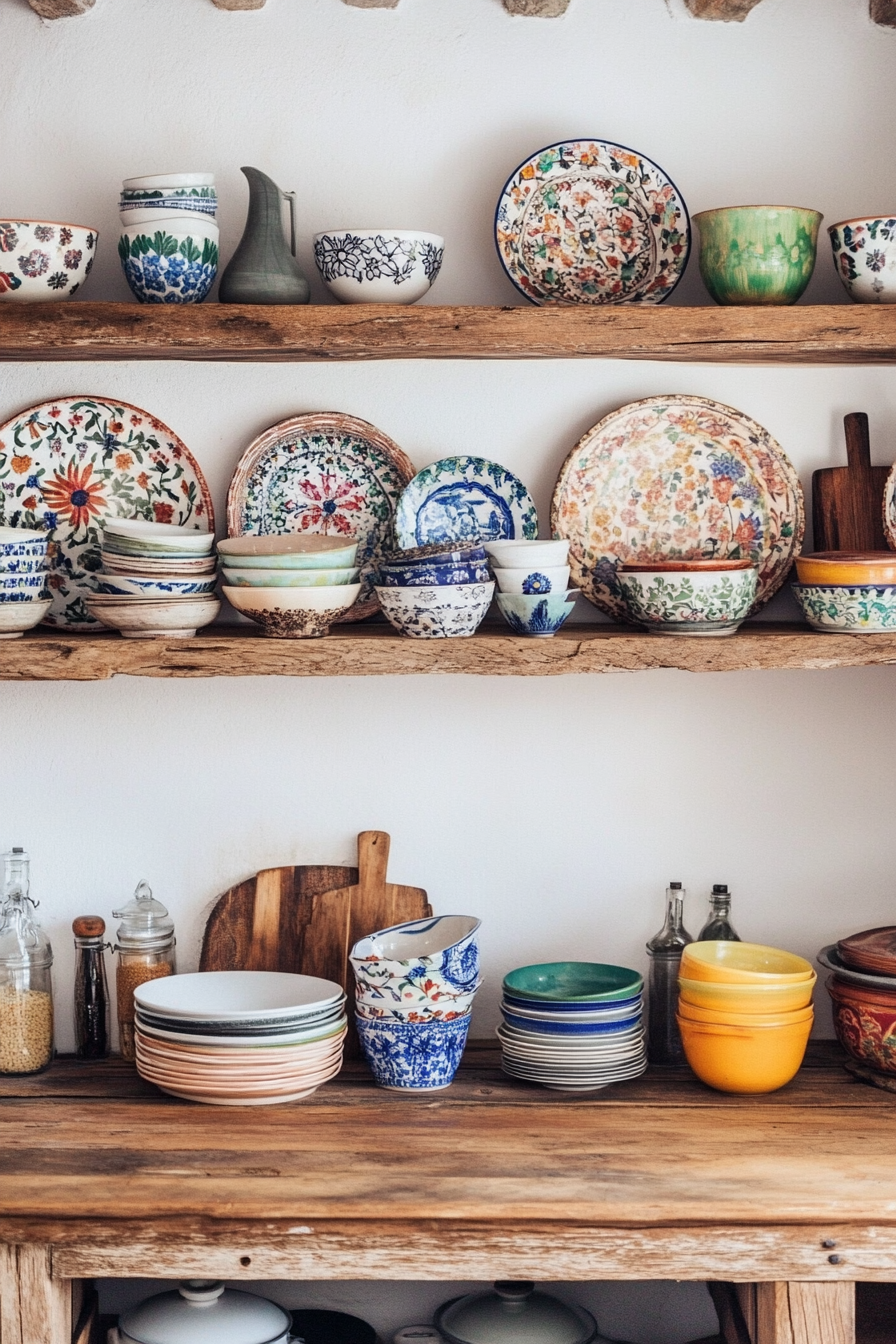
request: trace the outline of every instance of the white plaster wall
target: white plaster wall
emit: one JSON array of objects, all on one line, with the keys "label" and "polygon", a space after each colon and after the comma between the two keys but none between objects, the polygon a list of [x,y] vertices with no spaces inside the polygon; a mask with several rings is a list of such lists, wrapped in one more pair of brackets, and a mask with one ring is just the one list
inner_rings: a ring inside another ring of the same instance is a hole
[{"label": "white plaster wall", "polygon": [[[60,1047],[70,1047],[70,919],[82,912],[108,913],[146,876],[177,917],[182,968],[194,967],[204,914],[221,890],[263,866],[294,862],[352,862],[357,831],[380,826],[393,834],[393,878],[427,887],[437,911],[470,910],[482,915],[486,981],[475,1030],[492,1031],[502,972],[525,961],[579,955],[643,965],[643,943],[659,924],[667,879],[689,886],[689,924],[698,928],[711,882],[731,884],[740,933],[810,954],[842,932],[892,920],[893,706],[896,672],[885,668],[836,672],[503,679],[206,680],[0,686],[0,847],[23,843],[34,853],[35,891],[56,946]],[[510,20],[497,0],[402,0],[395,11],[359,11],[332,0],[270,0],[259,13],[224,14],[206,0],[103,0],[84,18],[42,25],[23,0],[0,0],[0,214],[87,222],[100,228],[100,257],[84,298],[128,300],[115,251],[117,185],[127,174],[209,167],[218,176],[224,258],[239,239],[246,202],[239,164],[255,164],[298,193],[302,256],[313,278],[309,235],[320,228],[392,223],[444,233],[446,265],[429,302],[517,302],[490,241],[494,201],[505,176],[526,153],[567,134],[607,136],[641,149],[669,170],[693,210],[742,201],[785,200],[822,208],[828,221],[889,208],[896,197],[890,106],[896,35],[869,23],[864,0],[765,0],[744,25],[701,24],[685,17],[682,0],[575,0],[562,21]],[[258,431],[291,412],[343,409],[379,424],[421,465],[449,452],[494,455],[530,483],[544,520],[559,465],[579,434],[615,405],[659,391],[699,392],[743,408],[776,434],[809,486],[812,470],[843,460],[842,414],[869,411],[877,461],[896,457],[896,373],[885,369],[729,368],[604,362],[408,363],[351,366],[49,365],[0,370],[0,418],[44,398],[82,392],[115,395],[150,409],[182,434],[208,475],[219,511],[238,455]],[[603,1286],[607,1331],[649,1344],[672,1344],[710,1329],[698,1290],[650,1298]],[[808,301],[845,302],[823,235]],[[674,301],[705,302],[694,258]]]}]

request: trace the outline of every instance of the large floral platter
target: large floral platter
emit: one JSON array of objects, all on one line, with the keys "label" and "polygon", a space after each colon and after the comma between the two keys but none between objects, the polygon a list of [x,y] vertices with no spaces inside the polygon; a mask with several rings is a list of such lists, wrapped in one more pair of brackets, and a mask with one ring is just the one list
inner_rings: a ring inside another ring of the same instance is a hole
[{"label": "large floral platter", "polygon": [[690,248],[690,223],[684,200],[664,171],[640,153],[605,141],[580,139],[551,144],[525,160],[505,183],[496,211],[495,234],[499,257],[512,283],[535,304],[611,304],[623,302],[660,303],[669,296],[685,270]]},{"label": "large floral platter", "polygon": [[410,549],[435,543],[468,542],[502,539],[534,539],[537,535],[537,516],[534,503],[526,487],[515,475],[499,464],[478,457],[459,456],[442,459],[418,472],[402,494],[396,518],[396,530],[400,548]]},{"label": "large floral platter", "polygon": [[619,562],[703,558],[751,559],[760,571],[754,613],[781,585],[801,546],[805,522],[802,489],[792,464],[769,432],[740,411],[697,396],[665,396],[631,403],[608,415],[580,440],[561,469],[552,504],[553,535],[569,540],[573,581],[592,602],[617,620],[627,617],[616,575]]},{"label": "large floral platter", "polygon": [[82,396],[53,400],[29,408],[0,426],[0,524],[49,530],[52,567],[47,580],[54,600],[44,623],[92,631],[104,628],[88,612],[84,597],[95,590],[104,520],[111,518],[138,519],[192,526],[205,531],[214,530],[213,506],[204,476],[186,446],[167,426],[144,410],[123,402]]},{"label": "large floral platter", "polygon": [[401,492],[414,475],[414,467],[402,450],[384,434],[364,420],[334,412],[298,416],[272,426],[255,440],[244,452],[230,485],[227,504],[228,530],[230,536],[299,533],[303,532],[358,538],[361,591],[355,604],[337,620],[359,620],[379,610],[373,580],[383,554],[395,549],[395,513]]}]

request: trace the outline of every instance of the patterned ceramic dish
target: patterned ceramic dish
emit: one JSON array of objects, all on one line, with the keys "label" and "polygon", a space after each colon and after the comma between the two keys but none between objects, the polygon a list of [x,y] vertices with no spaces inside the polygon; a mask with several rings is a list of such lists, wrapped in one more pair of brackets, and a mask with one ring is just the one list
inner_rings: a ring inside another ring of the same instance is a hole
[{"label": "patterned ceramic dish", "polygon": [[383,564],[390,567],[395,566],[406,568],[421,565],[442,565],[469,564],[488,561],[488,556],[484,545],[478,542],[450,544],[438,543],[390,552],[383,557]]},{"label": "patterned ceramic dish", "polygon": [[837,944],[833,943],[822,949],[816,959],[819,964],[832,971],[844,982],[866,987],[873,990],[884,989],[896,993],[896,976],[891,977],[876,973],[853,970],[844,963],[839,954]]},{"label": "patterned ceramic dish", "polygon": [[322,587],[352,584],[358,582],[360,571],[356,568],[318,569],[288,569],[232,568],[225,565],[222,569],[222,581],[226,584],[237,587],[265,587],[269,588],[286,587]]},{"label": "patterned ceramic dish", "polygon": [[362,584],[356,583],[325,587],[289,588],[222,587],[223,594],[234,608],[261,626],[267,636],[275,638],[304,638],[325,636],[333,623],[340,619],[353,618],[356,603],[362,591]]},{"label": "patterned ceramic dish", "polygon": [[695,396],[667,396],[632,403],[608,415],[580,440],[561,469],[552,504],[552,532],[569,540],[573,580],[593,603],[617,620],[629,618],[616,574],[620,563],[683,559],[749,559],[760,571],[754,614],[780,587],[801,545],[805,522],[802,490],[794,467],[769,433],[747,416],[717,402]]},{"label": "patterned ceramic dish", "polygon": [[167,221],[173,219],[190,220],[196,216],[214,221],[217,208],[217,197],[178,196],[166,195],[153,198],[141,197],[127,197],[123,195],[118,206],[121,224],[126,227],[143,226],[157,223],[163,218]]},{"label": "patterned ceramic dish", "polygon": [[34,572],[28,573],[0,573],[0,592],[30,591],[42,589],[46,583],[46,567]]},{"label": "patterned ceramic dish", "polygon": [[364,1055],[378,1085],[387,1089],[404,1092],[436,1091],[446,1088],[452,1082],[461,1058],[469,1030],[470,1015],[448,1020],[440,1019],[417,1023],[405,1023],[356,1017],[358,1033]]},{"label": "patterned ceramic dish", "polygon": [[405,566],[384,563],[378,575],[379,585],[387,587],[408,587],[457,585],[490,582],[492,575],[487,561],[474,561],[465,564],[461,563],[440,565],[421,563]]},{"label": "patterned ceramic dish", "polygon": [[551,144],[525,160],[509,178],[498,201],[494,228],[498,255],[512,283],[534,303],[595,304],[628,302],[659,303],[669,296],[685,270],[690,248],[690,230],[686,206],[675,185],[655,163],[634,151],[605,141],[581,139]]},{"label": "patterned ceramic dish", "polygon": [[375,593],[386,618],[399,634],[422,638],[472,637],[486,616],[494,593],[495,582],[486,583],[419,587],[376,587]]},{"label": "patterned ceramic dish", "polygon": [[516,999],[534,1004],[547,1003],[553,1006],[560,1004],[574,1006],[589,1004],[618,1002],[641,994],[644,982],[640,972],[610,964],[579,962],[556,962],[525,966],[511,971],[503,980],[503,991]]},{"label": "patterned ceramic dish", "polygon": [[98,629],[83,601],[100,566],[100,544],[104,523],[117,517],[146,519],[213,531],[214,515],[210,494],[200,469],[182,441],[158,419],[127,403],[73,396],[30,407],[0,426],[0,521],[27,528],[44,526],[52,547],[49,586],[55,598],[45,623],[59,627]]},{"label": "patterned ceramic dish", "polygon": [[699,260],[701,275],[711,296],[721,305],[787,305],[795,303],[806,289],[815,266],[818,231],[823,216],[816,210],[781,206],[745,206],[722,208],[701,212],[693,217],[700,230]]},{"label": "patterned ceramic dish", "polygon": [[50,567],[49,558],[45,555],[39,558],[18,558],[14,557],[6,558],[0,553],[0,578],[18,575],[28,575],[47,572]]},{"label": "patterned ceramic dish", "polygon": [[357,559],[337,561],[330,552],[326,566],[357,563],[361,571],[362,594],[349,619],[360,620],[378,611],[373,579],[383,555],[395,547],[394,517],[401,492],[415,473],[409,459],[390,439],[366,421],[340,414],[303,415],[277,424],[256,439],[242,455],[228,491],[228,529],[232,537],[274,534],[323,534],[331,541],[357,544]]},{"label": "patterned ceramic dish", "polygon": [[664,635],[723,636],[733,634],[748,614],[755,599],[758,580],[758,570],[754,568],[711,572],[666,570],[655,572],[629,572],[620,566],[617,579],[629,620],[643,624],[650,633]]},{"label": "patterned ceramic dish", "polygon": [[534,503],[527,489],[517,477],[500,465],[482,458],[459,456],[442,459],[421,470],[403,490],[396,516],[396,533],[401,547],[412,548],[430,544],[522,538],[531,539],[537,535],[537,516]]},{"label": "patterned ceramic dish", "polygon": [[151,224],[123,229],[118,244],[118,251],[125,277],[132,292],[140,303],[201,303],[209,292],[216,277],[219,259],[218,237],[210,235],[209,228],[197,215],[197,224],[185,224],[183,228],[161,227]]},{"label": "patterned ceramic dish", "polygon": [[550,566],[523,568],[509,568],[495,566],[495,578],[500,592],[510,594],[544,595],[550,593],[566,593],[569,586],[570,572],[569,566],[556,567]]},{"label": "patterned ceramic dish", "polygon": [[834,262],[840,278],[852,300],[869,303],[896,303],[896,216],[886,217],[872,217],[842,221],[829,227],[828,231],[831,242]]},{"label": "patterned ceramic dish", "polygon": [[188,638],[194,636],[198,629],[213,622],[220,610],[221,603],[212,596],[178,596],[165,598],[123,597],[100,594],[93,594],[86,597],[86,606],[91,615],[104,625],[117,630],[126,638],[151,638],[161,636],[172,638]]},{"label": "patterned ceramic dish", "polygon": [[793,586],[793,591],[808,623],[819,631],[856,634],[871,633],[884,633],[896,629],[896,586],[859,585],[851,586],[820,586],[800,584]]},{"label": "patterned ceramic dish", "polygon": [[480,979],[458,982],[455,976],[414,964],[403,965],[400,969],[390,969],[381,964],[360,962],[352,965],[356,983],[356,1006],[366,1009],[385,1008],[400,1010],[406,1019],[412,1012],[425,1017],[446,1016],[469,1010],[474,996],[481,984]]},{"label": "patterned ceramic dish", "polygon": [[96,230],[89,227],[55,222],[2,220],[0,224],[0,301],[25,302],[56,301],[74,296],[89,275],[95,258],[98,235]]},{"label": "patterned ceramic dish", "polygon": [[223,565],[243,569],[326,569],[354,567],[359,545],[355,540],[347,544],[343,538],[310,533],[278,535],[249,535],[227,538],[216,543]]},{"label": "patterned ceramic dish", "polygon": [[[473,976],[473,963],[468,956],[468,950],[475,946],[481,920],[474,916],[442,915],[407,921],[375,932],[358,941],[351,949],[351,960],[391,961],[398,965],[423,963],[428,969],[438,969],[455,964],[459,956],[464,958],[465,972],[462,978],[465,983]],[[478,960],[475,968],[478,973]]]},{"label": "patterned ceramic dish", "polygon": [[28,630],[39,624],[45,617],[51,606],[51,599],[46,598],[13,603],[0,603],[0,639],[9,640],[21,637]]},{"label": "patterned ceramic dish", "polygon": [[575,609],[576,589],[565,592],[538,594],[499,593],[497,597],[498,608],[507,623],[516,634],[537,637],[552,636],[562,626]]},{"label": "patterned ceramic dish", "polygon": [[172,559],[168,557],[161,559],[146,556],[138,557],[120,555],[103,548],[101,554],[102,572],[111,575],[162,578],[200,578],[214,575],[217,570],[217,562],[214,556],[202,556],[195,559]]},{"label": "patterned ceramic dish", "polygon": [[840,552],[824,552],[800,555],[796,560],[797,575],[800,583],[808,585],[875,585],[896,586],[896,555],[889,551],[856,553]]},{"label": "patterned ceramic dish", "polygon": [[437,279],[443,261],[444,239],[434,234],[403,230],[361,230],[319,232],[314,239],[314,255],[319,272],[332,293],[343,303],[373,303],[412,304],[425,295]]},{"label": "patterned ceramic dish", "polygon": [[372,1003],[359,998],[355,1005],[355,1016],[371,1020],[399,1022],[413,1022],[443,1020],[448,1021],[469,1016],[475,992],[456,1000],[445,1000],[440,1003],[415,1004],[407,1007],[387,1004],[382,1001]]},{"label": "patterned ceramic dish", "polygon": [[154,597],[207,595],[213,592],[217,581],[214,576],[203,579],[165,579],[98,574],[96,578],[97,591],[102,594],[108,594],[122,596],[141,596]]}]

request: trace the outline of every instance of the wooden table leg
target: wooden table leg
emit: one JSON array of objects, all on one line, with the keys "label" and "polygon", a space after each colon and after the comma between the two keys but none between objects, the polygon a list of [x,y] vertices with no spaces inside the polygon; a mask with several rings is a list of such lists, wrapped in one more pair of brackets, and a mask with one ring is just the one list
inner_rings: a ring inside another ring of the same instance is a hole
[{"label": "wooden table leg", "polygon": [[50,1248],[42,1245],[19,1245],[1,1244],[0,1249],[0,1339],[3,1344],[71,1344],[72,1328],[72,1280],[52,1278]]},{"label": "wooden table leg", "polygon": [[746,1321],[754,1344],[856,1344],[855,1323],[855,1284],[848,1282],[801,1282],[791,1281],[739,1286],[738,1294]]}]

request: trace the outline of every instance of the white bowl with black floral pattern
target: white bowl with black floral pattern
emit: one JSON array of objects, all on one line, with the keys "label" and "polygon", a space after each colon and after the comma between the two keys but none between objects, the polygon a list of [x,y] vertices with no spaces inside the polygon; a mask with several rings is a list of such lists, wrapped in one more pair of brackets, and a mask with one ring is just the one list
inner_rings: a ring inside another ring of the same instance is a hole
[{"label": "white bowl with black floral pattern", "polygon": [[48,221],[0,220],[0,301],[25,302],[54,301],[74,296],[80,289],[93,266],[98,236],[97,230],[89,227]]},{"label": "white bowl with black floral pattern", "polygon": [[315,235],[314,244],[315,259],[321,275],[331,292],[343,303],[373,303],[412,304],[426,294],[438,276],[443,259],[444,239],[434,234],[405,230],[356,229],[352,230],[332,230]]}]

